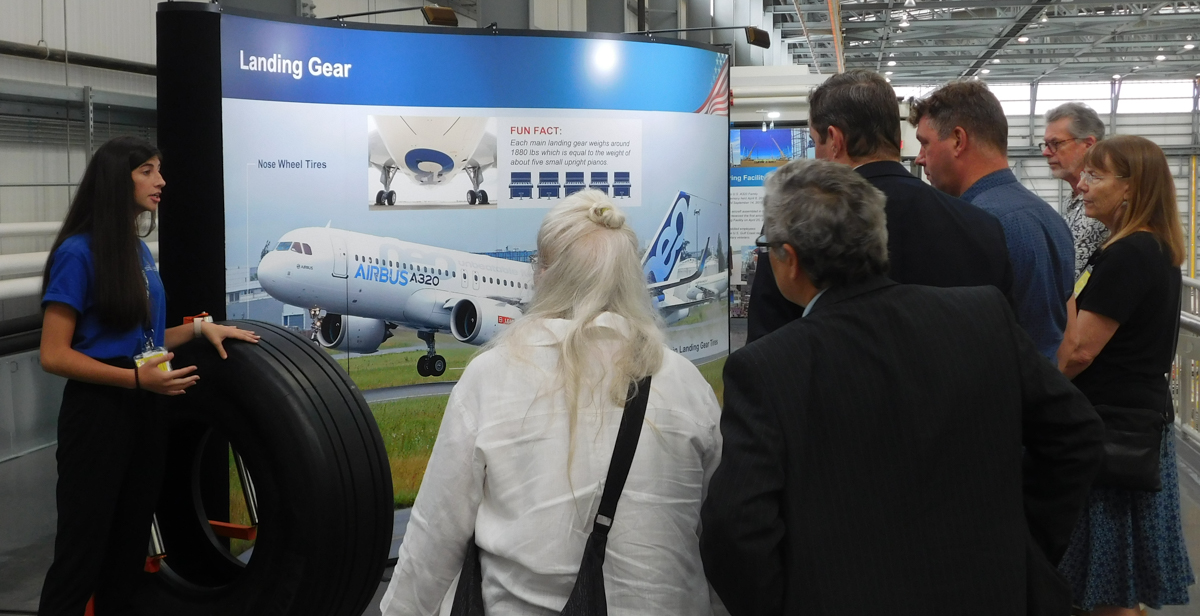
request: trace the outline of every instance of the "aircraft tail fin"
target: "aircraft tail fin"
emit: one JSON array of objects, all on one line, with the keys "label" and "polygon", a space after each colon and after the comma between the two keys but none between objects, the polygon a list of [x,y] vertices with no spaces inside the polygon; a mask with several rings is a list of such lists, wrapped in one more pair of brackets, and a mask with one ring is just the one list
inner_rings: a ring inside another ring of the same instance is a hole
[{"label": "aircraft tail fin", "polygon": [[649,244],[642,261],[647,282],[652,283],[666,282],[670,277],[685,245],[685,229],[688,216],[691,212],[690,207],[691,194],[680,191],[672,206],[667,212],[654,237]]}]

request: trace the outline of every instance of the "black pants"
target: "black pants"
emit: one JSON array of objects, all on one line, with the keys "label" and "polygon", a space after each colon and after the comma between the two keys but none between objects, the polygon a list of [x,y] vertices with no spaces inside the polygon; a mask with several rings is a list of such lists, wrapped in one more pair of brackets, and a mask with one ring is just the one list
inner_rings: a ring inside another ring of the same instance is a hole
[{"label": "black pants", "polygon": [[95,595],[96,616],[132,615],[132,597],[147,575],[143,573],[151,522],[162,479],[165,430],[156,395],[145,392],[91,384],[70,380],[65,387],[58,425],[57,533],[53,563],[46,576],[38,614],[44,616],[82,616],[90,596]]}]

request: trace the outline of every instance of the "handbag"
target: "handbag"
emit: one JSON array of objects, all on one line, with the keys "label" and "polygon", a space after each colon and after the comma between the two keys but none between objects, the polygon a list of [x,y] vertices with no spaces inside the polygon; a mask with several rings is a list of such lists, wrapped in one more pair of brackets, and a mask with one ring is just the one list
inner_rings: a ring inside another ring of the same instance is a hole
[{"label": "handbag", "polygon": [[[576,582],[565,606],[560,614],[564,616],[607,616],[607,609],[602,568],[605,557],[608,534],[612,525],[617,503],[624,486],[637,447],[649,395],[651,378],[648,376],[631,386],[620,424],[615,445],[599,507],[584,552]],[[468,544],[461,573],[450,612],[451,616],[485,616],[482,593],[482,575],[478,547],[473,536]]]},{"label": "handbag", "polygon": [[1104,462],[1093,486],[1103,488],[1113,488],[1138,491],[1157,492],[1162,489],[1160,471],[1160,450],[1166,427],[1166,415],[1155,410],[1096,404],[1095,409],[1105,424]]}]

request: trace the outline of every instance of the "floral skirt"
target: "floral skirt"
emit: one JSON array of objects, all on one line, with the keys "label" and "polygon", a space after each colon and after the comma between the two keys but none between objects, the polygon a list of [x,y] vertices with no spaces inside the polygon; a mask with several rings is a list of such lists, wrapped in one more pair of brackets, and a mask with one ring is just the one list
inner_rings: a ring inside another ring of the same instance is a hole
[{"label": "floral skirt", "polygon": [[1086,509],[1075,528],[1068,549],[1058,568],[1071,584],[1075,603],[1083,609],[1090,610],[1098,606],[1137,607],[1139,602],[1157,610],[1164,605],[1180,605],[1189,603],[1188,588],[1195,580],[1184,541],[1180,516],[1180,500],[1173,425],[1164,435],[1160,458],[1163,489],[1158,493],[1096,488],[1091,492]]}]

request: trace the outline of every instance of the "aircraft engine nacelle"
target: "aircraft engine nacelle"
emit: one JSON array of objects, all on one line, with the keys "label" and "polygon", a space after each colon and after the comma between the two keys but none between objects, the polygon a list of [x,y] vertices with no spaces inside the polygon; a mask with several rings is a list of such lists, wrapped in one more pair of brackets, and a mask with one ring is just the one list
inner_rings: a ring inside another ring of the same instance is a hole
[{"label": "aircraft engine nacelle", "polygon": [[391,328],[382,320],[327,313],[322,320],[318,333],[318,341],[323,347],[344,350],[356,353],[365,354],[374,353],[384,341],[392,336]]},{"label": "aircraft engine nacelle", "polygon": [[473,300],[464,299],[456,303],[451,313],[451,332],[457,340],[471,344],[482,345],[496,337],[508,323],[521,316],[520,310],[509,304],[498,302],[487,302],[480,304]]},{"label": "aircraft engine nacelle", "polygon": [[690,308],[682,308],[682,309],[670,311],[666,314],[663,315],[664,320],[666,325],[671,325],[685,319],[690,313]]}]

